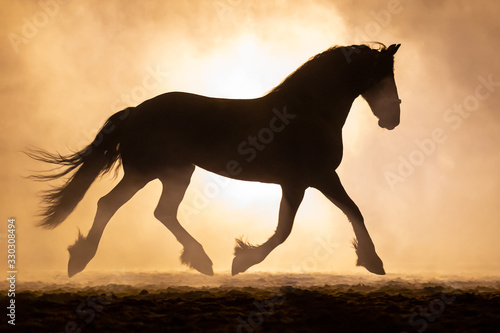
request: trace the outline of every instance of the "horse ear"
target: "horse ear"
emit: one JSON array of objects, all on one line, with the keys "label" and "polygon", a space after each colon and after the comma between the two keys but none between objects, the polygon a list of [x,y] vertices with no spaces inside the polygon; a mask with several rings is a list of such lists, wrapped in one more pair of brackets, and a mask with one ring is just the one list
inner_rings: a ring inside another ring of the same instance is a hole
[{"label": "horse ear", "polygon": [[387,52],[392,55],[394,55],[397,51],[401,45],[402,44],[394,44],[390,45],[387,49]]}]

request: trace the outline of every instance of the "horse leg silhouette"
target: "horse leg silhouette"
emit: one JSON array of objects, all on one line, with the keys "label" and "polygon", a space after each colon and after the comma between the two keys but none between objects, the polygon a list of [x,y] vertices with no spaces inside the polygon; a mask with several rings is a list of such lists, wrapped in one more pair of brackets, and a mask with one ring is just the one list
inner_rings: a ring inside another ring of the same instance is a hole
[{"label": "horse leg silhouette", "polygon": [[266,242],[259,246],[254,246],[244,242],[240,239],[236,240],[237,244],[235,248],[235,257],[232,264],[232,275],[244,272],[250,267],[263,261],[271,251],[286,240],[292,229],[294,219],[299,206],[303,198],[305,190],[304,188],[293,186],[282,185],[282,197],[279,212],[278,225],[275,232]]},{"label": "horse leg silhouette", "polygon": [[376,253],[375,248],[364,223],[364,219],[358,207],[357,206],[348,195],[343,187],[337,174],[329,172],[329,176],[322,179],[318,186],[314,186],[318,189],[331,201],[345,213],[352,225],[356,238],[356,239],[353,243],[358,259],[356,265],[365,267],[369,271],[375,274],[384,275],[385,273],[382,262]]},{"label": "horse leg silhouette", "polygon": [[94,256],[96,252],[103,232],[108,222],[119,208],[132,198],[134,194],[147,184],[149,180],[145,180],[134,175],[125,172],[125,174],[121,181],[106,195],[99,199],[97,211],[94,220],[93,224],[87,236],[84,238],[80,232],[75,243],[68,248],[70,254],[70,258],[68,264],[68,275],[71,277],[82,271]]},{"label": "horse leg silhouette", "polygon": [[189,184],[191,176],[195,168],[193,164],[186,168],[181,170],[176,170],[163,175],[159,178],[162,183],[163,187],[162,193],[157,207],[154,213],[155,217],[165,225],[173,234],[179,242],[183,245],[184,249],[181,255],[181,262],[198,271],[203,274],[213,276],[212,262],[204,250],[201,244],[186,231],[179,222],[177,218],[178,207],[182,200]]}]

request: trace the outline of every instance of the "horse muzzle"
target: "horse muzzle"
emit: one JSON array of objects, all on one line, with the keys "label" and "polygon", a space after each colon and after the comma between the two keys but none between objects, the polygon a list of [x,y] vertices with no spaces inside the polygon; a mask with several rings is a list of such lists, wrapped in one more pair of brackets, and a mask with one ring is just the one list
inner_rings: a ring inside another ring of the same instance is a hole
[{"label": "horse muzzle", "polygon": [[400,124],[399,120],[389,122],[385,121],[383,121],[379,120],[378,125],[382,128],[389,130],[392,130]]}]

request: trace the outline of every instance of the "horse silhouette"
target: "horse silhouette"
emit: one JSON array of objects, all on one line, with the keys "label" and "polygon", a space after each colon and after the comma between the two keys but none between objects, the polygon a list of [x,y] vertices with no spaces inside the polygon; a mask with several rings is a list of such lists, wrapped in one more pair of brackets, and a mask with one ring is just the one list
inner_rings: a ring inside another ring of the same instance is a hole
[{"label": "horse silhouette", "polygon": [[68,276],[72,276],[83,270],[96,253],[103,231],[114,213],[150,181],[159,178],[164,188],[153,215],[166,226],[183,246],[181,262],[206,275],[213,275],[212,262],[200,243],[183,228],[177,218],[177,212],[196,166],[233,179],[279,184],[282,190],[277,229],[267,241],[257,247],[237,239],[232,266],[233,276],[264,260],[268,254],[289,236],[297,210],[308,187],[316,188],[345,213],[353,228],[355,236],[353,244],[358,257],[357,264],[376,274],[386,274],[366,227],[361,212],[345,191],[336,172],[343,156],[342,129],[354,100],[360,95],[365,98],[382,128],[393,129],[400,122],[400,104],[393,73],[394,55],[400,46],[395,44],[387,47],[379,42],[376,48],[365,45],[335,46],[311,58],[266,95],[255,99],[233,99],[213,98],[182,92],[165,93],[116,113],[108,119],[92,143],[80,151],[68,155],[52,154],[40,149],[33,149],[26,153],[36,160],[58,165],[61,169],[54,173],[34,175],[36,179],[45,181],[70,176],[65,184],[44,193],[45,207],[41,226],[54,229],[73,211],[95,179],[100,175],[110,172],[121,162],[125,175],[110,192],[98,200],[97,210],[93,224],[86,238],[80,232],[74,245],[69,247]]}]

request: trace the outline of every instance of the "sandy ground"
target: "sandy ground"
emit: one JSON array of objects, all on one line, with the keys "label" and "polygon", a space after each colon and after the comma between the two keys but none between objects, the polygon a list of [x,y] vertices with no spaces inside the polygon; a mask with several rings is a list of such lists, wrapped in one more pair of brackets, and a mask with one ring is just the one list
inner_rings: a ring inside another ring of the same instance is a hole
[{"label": "sandy ground", "polygon": [[[322,274],[281,274],[255,273],[238,276],[220,275],[211,278],[192,273],[141,273],[95,274],[88,273],[71,280],[57,274],[49,281],[19,281],[16,286],[16,326],[7,324],[4,313],[1,325],[1,332],[233,332],[464,332],[498,332],[500,328],[500,278],[465,279],[459,277],[435,278],[388,276],[383,277],[363,276],[345,276]],[[3,310],[8,311],[4,305],[10,301],[6,291],[9,287],[3,282],[0,297]]]}]

